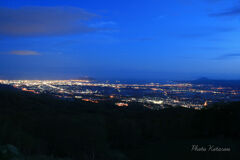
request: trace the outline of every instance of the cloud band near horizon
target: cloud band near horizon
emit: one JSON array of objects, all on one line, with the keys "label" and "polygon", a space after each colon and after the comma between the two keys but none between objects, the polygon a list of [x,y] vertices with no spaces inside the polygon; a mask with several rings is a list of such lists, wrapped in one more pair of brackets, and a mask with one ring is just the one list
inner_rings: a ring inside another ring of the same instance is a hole
[{"label": "cloud band near horizon", "polygon": [[40,55],[40,53],[36,51],[28,50],[15,50],[8,52],[8,54],[14,55],[26,56],[35,55],[33,56]]}]

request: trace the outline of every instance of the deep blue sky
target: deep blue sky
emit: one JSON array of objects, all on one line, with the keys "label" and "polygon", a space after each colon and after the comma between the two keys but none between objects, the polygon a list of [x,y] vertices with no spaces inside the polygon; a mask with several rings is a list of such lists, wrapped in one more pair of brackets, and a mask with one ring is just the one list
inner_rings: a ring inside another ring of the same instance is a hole
[{"label": "deep blue sky", "polygon": [[31,79],[49,79],[58,78],[65,79],[86,76],[109,79],[113,78],[124,79],[192,79],[205,76],[210,78],[233,79],[240,79],[240,2],[236,0],[125,0],[118,1],[106,0],[91,0],[87,1],[73,0],[7,0],[0,2],[0,78]]}]

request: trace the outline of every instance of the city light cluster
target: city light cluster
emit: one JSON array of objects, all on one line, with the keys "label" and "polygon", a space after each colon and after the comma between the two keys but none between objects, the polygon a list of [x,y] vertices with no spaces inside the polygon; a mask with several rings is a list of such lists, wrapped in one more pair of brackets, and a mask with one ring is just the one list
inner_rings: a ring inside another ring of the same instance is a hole
[{"label": "city light cluster", "polygon": [[203,108],[212,103],[217,102],[222,102],[238,100],[240,99],[240,92],[239,88],[215,86],[211,85],[202,85],[187,83],[180,83],[174,82],[163,84],[164,83],[128,84],[119,82],[115,83],[111,83],[108,81],[101,81],[79,80],[0,80],[0,84],[4,84],[9,85],[27,92],[31,92],[35,94],[50,94],[55,96],[59,98],[70,99],[79,99],[87,102],[98,103],[105,100],[113,100],[117,101],[114,105],[121,107],[127,107],[129,103],[135,102],[143,104],[145,107],[153,109],[160,109],[165,108],[171,106],[171,107],[180,106],[188,108],[199,109]]}]

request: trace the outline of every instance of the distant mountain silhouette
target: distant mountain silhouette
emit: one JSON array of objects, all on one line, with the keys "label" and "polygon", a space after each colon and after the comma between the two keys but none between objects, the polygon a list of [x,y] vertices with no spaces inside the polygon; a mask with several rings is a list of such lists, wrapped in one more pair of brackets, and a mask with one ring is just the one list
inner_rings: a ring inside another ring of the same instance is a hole
[{"label": "distant mountain silhouette", "polygon": [[195,84],[206,84],[220,86],[238,87],[240,87],[240,80],[223,80],[211,79],[204,77],[194,80],[190,81],[180,81],[183,82]]},{"label": "distant mountain silhouette", "polygon": [[194,81],[209,81],[210,79],[206,77],[202,77],[196,80]]},{"label": "distant mountain silhouette", "polygon": [[96,79],[92,77],[85,76],[81,76],[83,77],[74,78],[74,80],[84,80],[95,81]]}]

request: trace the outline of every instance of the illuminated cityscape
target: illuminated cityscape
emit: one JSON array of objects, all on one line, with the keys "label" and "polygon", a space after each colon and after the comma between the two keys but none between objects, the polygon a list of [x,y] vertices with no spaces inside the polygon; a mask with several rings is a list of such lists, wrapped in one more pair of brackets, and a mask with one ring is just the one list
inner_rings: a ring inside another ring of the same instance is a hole
[{"label": "illuminated cityscape", "polygon": [[236,87],[225,87],[208,84],[178,83],[180,82],[169,81],[165,83],[146,83],[142,84],[122,83],[118,81],[111,82],[107,81],[76,80],[0,80],[1,84],[11,85],[16,88],[23,90],[21,91],[31,92],[35,94],[48,94],[53,95],[59,98],[73,100],[80,100],[95,103],[101,103],[101,101],[112,100],[116,101],[115,105],[121,107],[127,107],[129,102],[130,103],[134,102],[143,104],[145,107],[156,110],[161,109],[168,107],[172,107],[179,106],[189,108],[197,109],[201,109],[210,104],[218,102],[240,101],[240,88]]}]

